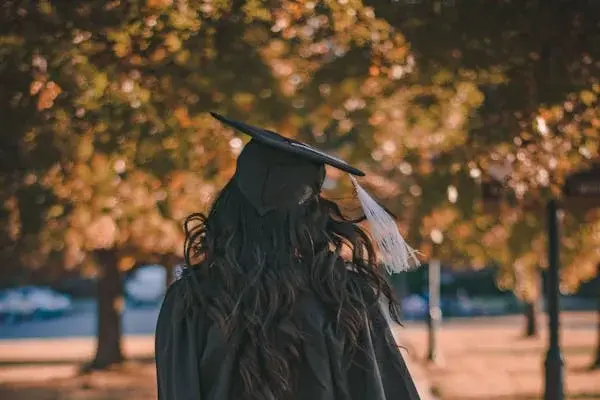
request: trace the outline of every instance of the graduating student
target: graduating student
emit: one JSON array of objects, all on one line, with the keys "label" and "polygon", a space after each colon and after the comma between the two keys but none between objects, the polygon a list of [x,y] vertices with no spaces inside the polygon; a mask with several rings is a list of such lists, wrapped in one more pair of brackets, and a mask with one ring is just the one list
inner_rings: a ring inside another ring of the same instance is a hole
[{"label": "graduating student", "polygon": [[[156,358],[159,400],[242,400],[247,399],[292,400],[416,400],[419,396],[391,332],[390,324],[397,320],[395,297],[377,258],[377,252],[390,273],[409,269],[414,254],[401,237],[393,220],[358,184],[354,176],[364,176],[363,172],[338,159],[275,133],[213,114],[216,119],[252,137],[238,158],[236,172],[215,200],[208,215],[194,214],[186,220],[185,271],[167,290],[156,328]],[[342,215],[338,206],[320,195],[325,176],[325,164],[350,173],[370,227],[371,239],[358,223],[365,219],[351,220]]]}]

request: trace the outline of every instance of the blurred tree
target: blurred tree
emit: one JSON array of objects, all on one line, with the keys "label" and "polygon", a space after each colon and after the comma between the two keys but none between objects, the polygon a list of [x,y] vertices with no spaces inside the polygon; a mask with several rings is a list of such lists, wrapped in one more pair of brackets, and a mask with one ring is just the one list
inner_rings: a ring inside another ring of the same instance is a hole
[{"label": "blurred tree", "polygon": [[[205,209],[217,187],[232,175],[234,155],[242,149],[242,141],[205,114],[212,109],[274,127],[292,136],[306,135],[308,141],[316,141],[333,111],[344,128],[327,139],[328,148],[341,148],[350,123],[348,111],[367,110],[393,76],[392,70],[405,62],[407,43],[359,1],[324,1],[317,4],[286,1],[264,4],[257,2],[190,2],[185,0],[87,1],[74,4],[49,0],[7,1],[0,7],[0,74],[3,86],[1,114],[7,130],[1,144],[3,216],[11,221],[1,237],[12,245],[22,265],[39,268],[59,253],[66,268],[82,268],[98,277],[98,347],[92,367],[99,368],[122,361],[120,317],[123,301],[121,272],[133,267],[138,261],[181,256],[183,238],[180,223],[187,214]],[[321,93],[331,94],[326,107],[311,97]]]},{"label": "blurred tree", "polygon": [[[544,265],[545,251],[543,247],[543,215],[538,212],[549,196],[558,194],[566,175],[588,164],[598,153],[600,115],[598,105],[600,57],[600,30],[598,26],[599,3],[591,1],[578,2],[529,0],[521,2],[503,1],[488,4],[466,1],[390,2],[368,1],[378,13],[407,37],[416,61],[415,72],[402,82],[424,92],[453,94],[449,101],[438,96],[407,96],[412,106],[392,110],[401,121],[386,122],[391,129],[403,133],[397,148],[413,146],[414,151],[403,154],[404,163],[384,152],[382,163],[398,166],[409,173],[404,176],[407,197],[403,199],[403,206],[410,204],[410,197],[418,199],[420,205],[412,212],[407,208],[412,236],[441,238],[449,259],[460,260],[466,255],[477,262],[491,256],[507,267],[498,279],[502,285],[518,283],[514,278],[518,266],[519,276],[532,282],[519,282],[520,289],[512,286],[527,303],[539,292],[537,265]],[[509,207],[494,207],[490,221],[480,214],[486,211],[477,187],[489,179],[498,180],[506,193],[503,200]],[[593,276],[588,269],[567,267],[562,277],[571,284]],[[450,106],[462,104],[468,123],[461,123],[460,111],[453,115],[441,112]],[[537,226],[523,230],[524,225],[515,220],[514,214],[523,220],[538,220]],[[523,242],[529,250],[514,248]],[[578,235],[577,230],[571,229],[568,234]],[[471,97],[472,101],[455,101]]]},{"label": "blurred tree", "polygon": [[[598,294],[597,297],[597,340],[595,356],[594,360],[592,364],[592,369],[600,369],[600,294]],[[600,261],[597,265],[597,279],[600,280]]]},{"label": "blurred tree", "polygon": [[[210,198],[234,170],[233,160],[244,142],[205,114],[213,109],[269,127],[335,152],[369,172],[366,184],[400,216],[400,227],[427,256],[435,244],[443,259],[482,267],[490,258],[506,266],[498,281],[505,288],[515,288],[519,268],[518,292],[529,293],[531,270],[544,265],[542,227],[536,209],[570,171],[598,154],[598,39],[593,2],[583,1],[565,8],[564,2],[500,2],[485,5],[468,2],[406,2],[370,1],[371,8],[358,0],[298,2],[152,0],[63,2],[46,0],[4,1],[0,8],[0,113],[5,129],[0,137],[0,216],[10,222],[0,232],[1,255],[13,265],[39,267],[61,255],[66,267],[89,269],[99,277],[99,344],[94,366],[101,367],[121,360],[119,311],[122,306],[121,272],[144,260],[181,256],[181,220],[191,212],[205,209]],[[489,212],[479,191],[482,180],[506,176],[505,204]],[[565,268],[564,282],[578,282],[586,277],[581,268]],[[338,195],[351,184],[335,171],[330,172]],[[576,240],[590,240],[583,231],[573,230]]]}]

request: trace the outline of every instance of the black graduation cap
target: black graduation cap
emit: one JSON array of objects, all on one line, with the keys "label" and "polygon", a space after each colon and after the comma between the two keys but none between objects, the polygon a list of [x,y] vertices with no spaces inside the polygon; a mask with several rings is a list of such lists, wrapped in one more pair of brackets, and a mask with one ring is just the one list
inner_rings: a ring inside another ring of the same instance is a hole
[{"label": "black graduation cap", "polygon": [[371,227],[371,234],[377,243],[384,262],[390,272],[399,272],[410,269],[410,258],[418,263],[414,251],[406,244],[400,234],[394,220],[358,183],[354,176],[365,176],[364,172],[335,157],[292,139],[284,137],[275,132],[230,119],[211,111],[210,115],[225,124],[248,135],[252,138],[239,155],[234,179],[243,195],[247,198],[261,216],[274,210],[284,209],[299,203],[320,192],[325,176],[324,165],[329,165],[349,173],[366,216]]},{"label": "black graduation cap", "polygon": [[298,141],[285,137],[273,131],[255,127],[238,121],[232,120],[217,113],[211,112],[210,114],[218,120],[252,137],[252,139],[266,145],[274,147],[279,150],[284,152],[302,157],[309,161],[319,164],[327,164],[356,176],[365,176],[364,172],[350,165],[344,161],[336,157],[332,156]]}]

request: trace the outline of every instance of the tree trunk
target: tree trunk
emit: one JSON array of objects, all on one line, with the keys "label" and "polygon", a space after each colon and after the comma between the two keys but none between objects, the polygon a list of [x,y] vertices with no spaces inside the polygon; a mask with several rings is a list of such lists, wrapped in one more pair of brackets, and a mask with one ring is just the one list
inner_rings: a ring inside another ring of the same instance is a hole
[{"label": "tree trunk", "polygon": [[525,327],[524,336],[529,338],[538,336],[539,328],[539,323],[538,318],[540,311],[540,300],[544,293],[542,281],[542,275],[540,270],[536,270],[533,279],[535,279],[537,287],[532,299],[525,301],[524,307]]},{"label": "tree trunk", "polygon": [[[595,359],[592,365],[592,369],[600,369],[600,290],[598,291],[597,316],[597,339],[596,352]],[[598,272],[597,273],[597,282],[600,286],[600,262],[597,267]]]},{"label": "tree trunk", "polygon": [[170,265],[164,265],[164,266],[166,270],[166,287],[168,288],[171,284],[173,281],[175,277],[174,270],[175,270],[174,266]]},{"label": "tree trunk", "polygon": [[170,254],[161,256],[160,264],[166,269],[166,283],[167,289],[173,281],[175,277],[175,267],[180,261],[178,257]]},{"label": "tree trunk", "polygon": [[538,321],[537,317],[538,313],[537,301],[529,301],[525,302],[524,313],[526,325],[525,328],[525,334],[524,332],[525,337],[534,337],[538,335]]},{"label": "tree trunk", "polygon": [[99,270],[97,302],[97,345],[96,354],[91,366],[94,369],[102,369],[114,364],[121,363],[124,359],[121,347],[121,313],[123,305],[123,285],[118,265],[118,261],[116,251],[112,250],[101,250],[95,252]]},{"label": "tree trunk", "polygon": [[596,352],[595,359],[592,365],[592,369],[600,369],[600,300],[598,301],[597,320],[597,339]]}]

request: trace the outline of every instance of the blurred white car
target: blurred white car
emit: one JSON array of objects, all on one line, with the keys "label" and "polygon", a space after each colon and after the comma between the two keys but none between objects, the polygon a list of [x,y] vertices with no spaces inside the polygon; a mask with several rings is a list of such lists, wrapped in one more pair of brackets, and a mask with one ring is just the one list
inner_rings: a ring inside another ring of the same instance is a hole
[{"label": "blurred white car", "polygon": [[125,281],[125,293],[127,297],[134,305],[155,304],[161,300],[165,294],[167,281],[167,273],[164,267],[157,265],[143,266],[133,272],[131,276]]},{"label": "blurred white car", "polygon": [[460,291],[455,298],[447,302],[448,304],[447,308],[449,313],[453,316],[470,316],[477,315],[478,311],[475,306],[475,305],[464,291]]},{"label": "blurred white car", "polygon": [[428,311],[428,306],[427,301],[420,296],[415,294],[403,298],[401,303],[402,307],[403,315],[408,318],[423,318],[427,315]]},{"label": "blurred white car", "polygon": [[62,315],[72,309],[72,302],[69,297],[54,291],[49,288],[33,286],[27,286],[23,287],[7,289],[0,293],[0,315],[9,322],[14,322],[25,319],[41,317],[41,318]]},{"label": "blurred white car", "polygon": [[27,287],[22,289],[30,302],[34,305],[36,314],[44,317],[60,315],[69,311],[72,309],[72,300],[67,296],[45,287]]},{"label": "blurred white car", "polygon": [[27,319],[33,316],[35,311],[35,307],[32,301],[29,300],[22,292],[17,289],[6,289],[0,295],[0,300],[3,320],[10,322],[15,322],[23,319]]}]

